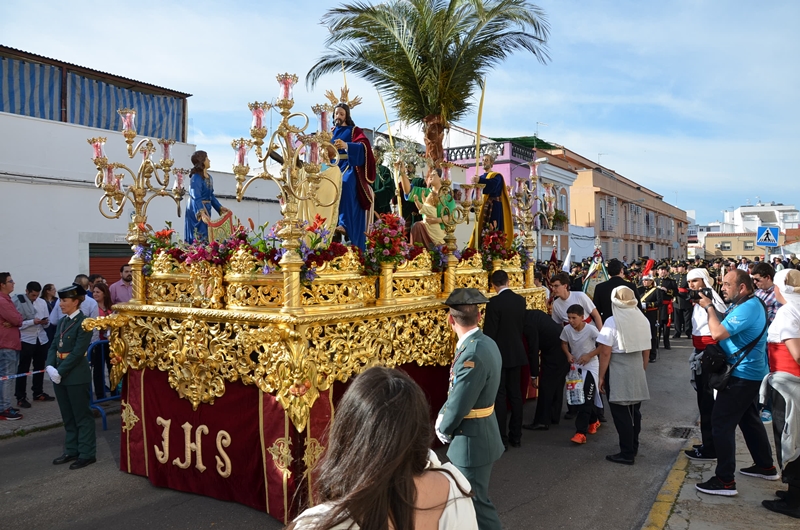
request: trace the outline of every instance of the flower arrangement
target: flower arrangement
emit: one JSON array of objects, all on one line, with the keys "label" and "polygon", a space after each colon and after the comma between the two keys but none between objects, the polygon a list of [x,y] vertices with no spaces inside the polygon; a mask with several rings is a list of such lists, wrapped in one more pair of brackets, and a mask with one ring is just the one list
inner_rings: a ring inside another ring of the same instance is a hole
[{"label": "flower arrangement", "polygon": [[432,272],[441,272],[445,270],[447,265],[447,258],[449,251],[446,244],[436,245],[429,250],[431,256],[432,266]]},{"label": "flower arrangement", "polygon": [[485,232],[482,238],[482,247],[481,247],[484,266],[485,270],[492,271],[492,260],[507,260],[512,258],[518,253],[512,248],[512,244],[507,239],[505,232],[497,230]]},{"label": "flower arrangement", "polygon": [[402,217],[390,213],[380,215],[378,220],[370,226],[366,235],[365,270],[368,275],[380,275],[381,264],[386,263],[398,264],[409,257],[409,245],[404,236],[404,221]]}]

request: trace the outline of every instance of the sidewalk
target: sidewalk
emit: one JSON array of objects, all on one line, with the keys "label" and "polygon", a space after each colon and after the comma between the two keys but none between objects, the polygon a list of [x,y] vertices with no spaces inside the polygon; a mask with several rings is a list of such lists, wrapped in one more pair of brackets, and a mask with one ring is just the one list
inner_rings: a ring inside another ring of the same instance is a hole
[{"label": "sidewalk", "polygon": [[[22,420],[10,421],[0,421],[0,439],[35,431],[54,427],[62,425],[60,410],[56,401],[48,402],[31,402],[32,407],[28,409],[20,408],[20,412],[23,416]],[[120,401],[108,401],[100,404],[108,415],[120,413]],[[44,392],[54,397],[53,384],[48,377],[44,377]],[[13,404],[16,409],[16,399],[12,396]],[[102,430],[102,424],[98,422],[97,428]],[[28,388],[28,400],[32,399]],[[95,411],[95,417],[99,417],[99,413]],[[30,385],[30,379],[27,384]]]},{"label": "sidewalk", "polygon": [[[742,475],[737,471],[753,463],[740,431],[737,429],[736,445],[737,449],[736,482],[738,495],[730,497],[704,494],[695,489],[695,484],[711,479],[717,462],[700,462],[689,460],[682,450],[658,495],[643,530],[751,530],[755,528],[779,529],[800,527],[797,519],[769,511],[760,504],[762,500],[775,499],[775,490],[786,490],[787,486],[779,480],[773,481]],[[774,455],[774,446],[771,425],[765,425],[769,436]],[[687,443],[686,450],[700,441],[696,439]]]}]

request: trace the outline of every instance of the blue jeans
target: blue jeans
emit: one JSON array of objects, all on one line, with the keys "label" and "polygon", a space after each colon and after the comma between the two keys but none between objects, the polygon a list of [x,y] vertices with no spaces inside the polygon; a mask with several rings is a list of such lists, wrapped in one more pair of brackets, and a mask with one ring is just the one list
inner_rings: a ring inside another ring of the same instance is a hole
[{"label": "blue jeans", "polygon": [[[0,351],[0,376],[5,376],[16,375],[19,358],[19,351],[17,350],[2,348]],[[11,396],[15,385],[15,380],[8,380],[4,381],[0,381],[0,411],[4,411],[12,406]]]}]

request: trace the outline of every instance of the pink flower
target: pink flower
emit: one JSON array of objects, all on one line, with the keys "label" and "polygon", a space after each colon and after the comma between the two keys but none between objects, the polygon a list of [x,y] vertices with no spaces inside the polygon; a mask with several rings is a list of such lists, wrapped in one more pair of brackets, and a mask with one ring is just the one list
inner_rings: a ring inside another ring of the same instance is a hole
[{"label": "pink flower", "polygon": [[383,243],[388,244],[390,241],[389,237],[384,237]]}]

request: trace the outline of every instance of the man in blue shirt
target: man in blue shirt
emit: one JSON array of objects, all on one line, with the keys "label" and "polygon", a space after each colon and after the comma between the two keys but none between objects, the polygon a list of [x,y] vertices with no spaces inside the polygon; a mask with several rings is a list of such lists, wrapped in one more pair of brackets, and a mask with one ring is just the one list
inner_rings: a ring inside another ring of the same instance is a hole
[{"label": "man in blue shirt", "polygon": [[722,287],[726,302],[731,304],[723,319],[713,308],[712,300],[701,294],[699,304],[707,310],[709,327],[713,339],[719,341],[719,346],[728,356],[727,362],[733,365],[744,352],[736,354],[754,340],[759,339],[750,352],[732,372],[727,388],[718,391],[712,414],[712,434],[717,456],[717,464],[714,477],[695,486],[702,493],[729,496],[737,494],[734,476],[736,460],[735,441],[735,428],[739,425],[754,462],[753,466],[738,470],[741,474],[776,481],[781,477],[774,465],[769,441],[757,408],[757,398],[762,380],[769,372],[766,348],[766,336],[767,315],[763,304],[754,294],[754,285],[748,273],[742,270],[734,269],[724,276]]}]

